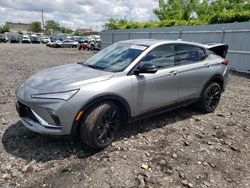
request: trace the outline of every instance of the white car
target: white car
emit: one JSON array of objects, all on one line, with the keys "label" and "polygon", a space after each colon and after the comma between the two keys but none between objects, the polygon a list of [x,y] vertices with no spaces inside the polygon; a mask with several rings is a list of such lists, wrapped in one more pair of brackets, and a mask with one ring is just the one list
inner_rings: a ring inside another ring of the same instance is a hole
[{"label": "white car", "polygon": [[22,39],[22,43],[31,43],[30,37],[27,35],[23,35]]},{"label": "white car", "polygon": [[48,41],[47,46],[55,48],[60,48],[61,46],[62,44],[63,46],[63,42],[59,40],[57,40],[53,42],[49,42]]},{"label": "white car", "polygon": [[52,41],[50,39],[49,37],[42,37],[41,40],[42,43],[46,44]]}]

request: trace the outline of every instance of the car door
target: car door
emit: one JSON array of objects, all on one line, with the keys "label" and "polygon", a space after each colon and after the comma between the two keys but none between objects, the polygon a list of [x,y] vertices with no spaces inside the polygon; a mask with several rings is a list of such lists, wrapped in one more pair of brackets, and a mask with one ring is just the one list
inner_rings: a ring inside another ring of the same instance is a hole
[{"label": "car door", "polygon": [[180,82],[179,95],[179,99],[180,101],[184,100],[193,99],[199,97],[200,93],[203,88],[204,84],[208,81],[210,77],[212,77],[213,73],[210,62],[207,57],[204,49],[198,46],[189,45],[183,44],[176,44],[175,47],[176,54],[175,55],[175,63],[177,67],[179,80]]},{"label": "car door", "polygon": [[132,75],[132,79],[134,102],[134,109],[135,115],[137,115],[151,111],[174,103],[178,97],[178,85],[179,87],[178,78],[178,74],[176,74],[176,70],[174,64],[174,45],[166,45],[162,45],[157,47],[150,52],[139,62],[138,67],[144,63],[148,63],[152,64],[156,66],[158,70],[156,73],[152,74],[147,73],[136,75]]},{"label": "car door", "polygon": [[65,48],[69,47],[68,46],[68,41],[66,40],[64,41],[63,42],[62,47]]}]

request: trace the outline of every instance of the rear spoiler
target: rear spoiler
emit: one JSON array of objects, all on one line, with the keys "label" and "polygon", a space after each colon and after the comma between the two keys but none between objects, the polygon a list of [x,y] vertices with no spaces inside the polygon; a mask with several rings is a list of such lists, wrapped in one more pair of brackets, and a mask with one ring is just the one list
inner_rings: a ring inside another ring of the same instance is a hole
[{"label": "rear spoiler", "polygon": [[226,57],[228,50],[228,46],[227,44],[217,43],[206,43],[205,46],[207,49],[224,58]]}]

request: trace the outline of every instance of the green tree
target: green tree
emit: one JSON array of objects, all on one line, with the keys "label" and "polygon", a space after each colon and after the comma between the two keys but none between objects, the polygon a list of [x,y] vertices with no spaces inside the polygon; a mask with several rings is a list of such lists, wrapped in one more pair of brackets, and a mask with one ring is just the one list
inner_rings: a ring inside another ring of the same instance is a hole
[{"label": "green tree", "polygon": [[[250,0],[159,0],[159,7],[154,10],[155,15],[161,20],[157,22],[148,21],[150,22],[139,22],[131,21],[120,19],[109,18],[105,25],[104,24],[105,29],[122,29],[135,28],[158,27],[180,26],[187,25],[199,25],[220,23],[224,23],[241,22],[250,21]],[[191,17],[192,13],[195,13],[195,17]]]},{"label": "green tree", "polygon": [[154,9],[153,11],[156,16],[161,20],[168,19],[181,19],[182,15],[182,0],[167,0],[169,1],[163,0],[159,0],[159,7]]},{"label": "green tree", "polygon": [[159,0],[159,7],[153,10],[153,11],[157,17],[161,20],[170,19],[184,20],[188,20],[189,19],[192,12],[196,10],[198,4],[199,6],[200,2],[199,0]]},{"label": "green tree", "polygon": [[47,30],[51,30],[50,29],[54,31],[61,31],[61,28],[59,23],[53,20],[49,20],[47,21],[46,22],[45,27]]},{"label": "green tree", "polygon": [[109,30],[112,29],[119,29],[118,24],[119,20],[117,19],[111,18],[110,17],[106,23],[105,22],[104,28]]},{"label": "green tree", "polygon": [[41,32],[42,28],[41,26],[41,22],[37,21],[33,22],[32,22],[30,27],[30,31],[34,32],[38,33],[36,32]]},{"label": "green tree", "polygon": [[84,33],[81,32],[76,30],[74,33],[75,36],[84,36]]},{"label": "green tree", "polygon": [[189,20],[192,12],[196,13],[198,17],[198,19],[207,20],[212,16],[216,14],[225,13],[231,12],[238,13],[241,11],[249,11],[250,9],[250,1],[248,0],[212,0],[214,1],[208,0],[159,0],[159,7],[155,9],[154,10],[155,15],[161,20],[166,20],[164,19],[171,20],[169,19],[182,20]]},{"label": "green tree", "polygon": [[62,33],[72,34],[73,32],[73,30],[68,28],[62,27],[61,25],[60,30]]},{"label": "green tree", "polygon": [[204,0],[201,2],[197,5],[196,4],[196,8],[195,11],[198,17],[198,19],[202,20],[206,20],[208,17],[210,13],[209,10],[209,0]]},{"label": "green tree", "polygon": [[10,32],[9,31],[9,26],[6,24],[1,26],[0,24],[0,33]]},{"label": "green tree", "polygon": [[199,0],[185,0],[183,1],[182,10],[182,19],[185,20],[189,20],[192,12],[196,12],[196,10],[200,3],[199,4]]}]

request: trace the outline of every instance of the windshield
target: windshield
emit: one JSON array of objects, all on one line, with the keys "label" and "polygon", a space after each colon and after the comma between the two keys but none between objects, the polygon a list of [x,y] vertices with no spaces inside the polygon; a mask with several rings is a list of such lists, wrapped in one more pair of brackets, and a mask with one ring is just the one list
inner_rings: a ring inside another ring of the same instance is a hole
[{"label": "windshield", "polygon": [[130,65],[147,47],[147,46],[138,45],[130,44],[122,44],[117,43],[110,46],[101,51],[85,62],[82,64],[92,68],[113,72],[118,72],[122,71]]}]

